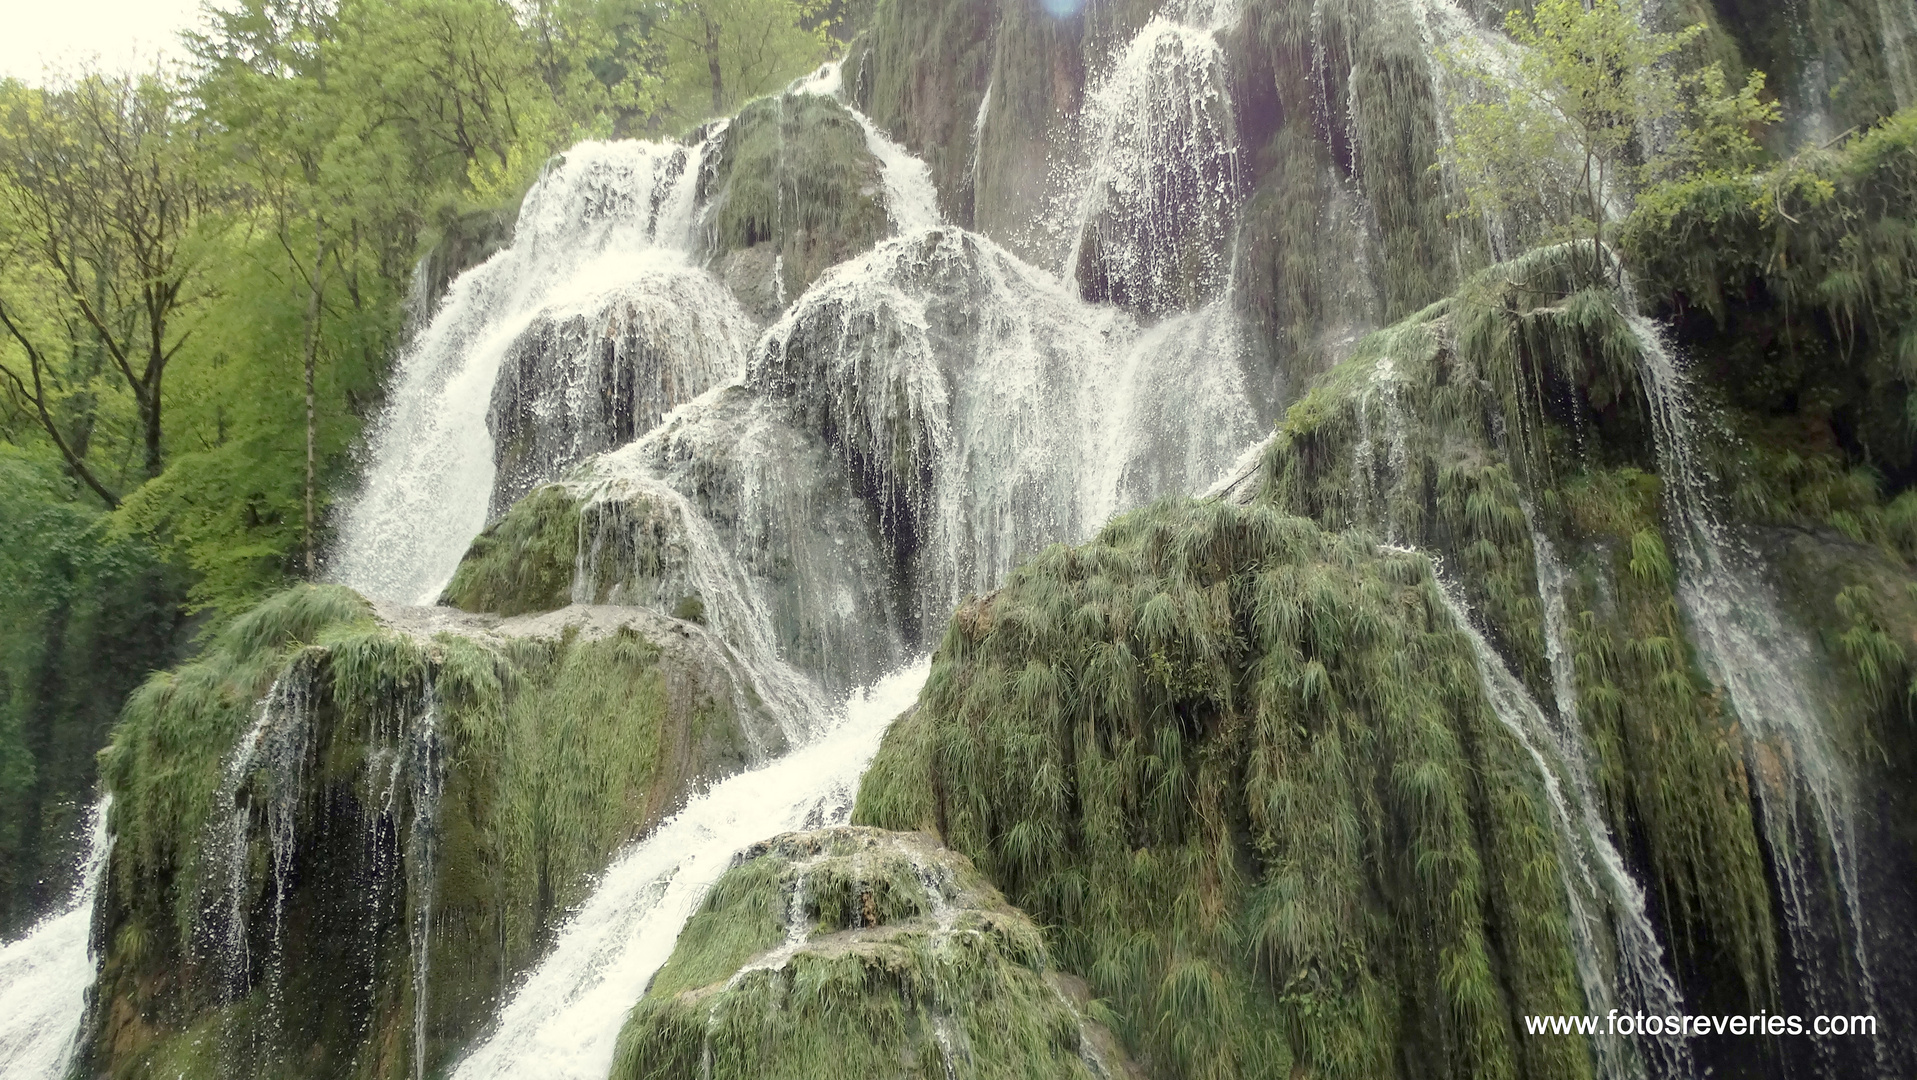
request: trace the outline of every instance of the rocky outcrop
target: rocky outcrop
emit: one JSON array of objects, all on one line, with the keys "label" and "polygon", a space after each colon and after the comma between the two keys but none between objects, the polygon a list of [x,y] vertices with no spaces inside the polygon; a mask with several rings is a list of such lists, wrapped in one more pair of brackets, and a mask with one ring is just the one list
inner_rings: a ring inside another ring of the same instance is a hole
[{"label": "rocky outcrop", "polygon": [[481,1028],[615,850],[679,807],[692,788],[784,749],[782,728],[762,711],[756,689],[703,627],[634,608],[580,607],[513,620],[440,609],[375,610],[346,589],[307,586],[279,596],[232,624],[199,660],[155,677],[135,695],[103,759],[116,836],[99,920],[104,952],[93,1069],[109,1076],[397,1076],[437,1070]]},{"label": "rocky outcrop", "polygon": [[712,269],[757,319],[770,322],[829,267],[868,249],[890,232],[881,162],[868,150],[863,126],[838,100],[819,94],[795,92],[764,98],[745,107],[717,135],[699,179],[699,200],[704,207],[703,240]]},{"label": "rocky outcrop", "polygon": [[612,1072],[613,1080],[673,1080],[689,1076],[822,1078],[863,1074],[936,1079],[955,1076],[1113,1078],[1134,1075],[1102,1027],[1083,1018],[1083,993],[1051,967],[1040,931],[981,878],[968,861],[921,835],[845,827],[778,836],[747,849],[713,888],[626,1024]]}]

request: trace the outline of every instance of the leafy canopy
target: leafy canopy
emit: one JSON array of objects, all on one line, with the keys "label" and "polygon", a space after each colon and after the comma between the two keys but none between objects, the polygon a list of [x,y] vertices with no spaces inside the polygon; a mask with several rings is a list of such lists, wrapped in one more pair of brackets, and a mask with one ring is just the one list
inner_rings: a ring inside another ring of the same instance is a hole
[{"label": "leafy canopy", "polygon": [[1762,153],[1752,133],[1779,118],[1778,106],[1764,97],[1765,75],[1755,70],[1734,93],[1719,63],[1683,71],[1683,54],[1705,30],[1701,24],[1668,33],[1654,30],[1640,0],[1540,0],[1531,13],[1509,11],[1504,27],[1517,48],[1503,52],[1485,47],[1449,52],[1442,58],[1466,89],[1452,102],[1452,137],[1442,160],[1461,180],[1468,196],[1468,212],[1546,240],[1592,239],[1594,271],[1600,266],[1596,249],[1642,191],[1708,173],[1746,172],[1755,167]]}]

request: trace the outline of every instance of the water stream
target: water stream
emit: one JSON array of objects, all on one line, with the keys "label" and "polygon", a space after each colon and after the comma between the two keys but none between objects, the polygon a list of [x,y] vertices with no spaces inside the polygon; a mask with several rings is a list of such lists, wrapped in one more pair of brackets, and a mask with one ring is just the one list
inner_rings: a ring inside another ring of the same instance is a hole
[{"label": "water stream", "polygon": [[913,704],[930,666],[922,660],[851,697],[830,727],[812,742],[767,765],[716,784],[617,858],[582,907],[562,929],[552,951],[514,992],[494,1031],[452,1071],[456,1080],[603,1080],[609,1069],[618,1033],[652,975],[671,954],[679,929],[739,849],[781,832],[843,823],[849,815],[859,779],[891,720]]},{"label": "water stream", "polygon": [[[373,432],[365,488],[346,511],[332,574],[370,597],[401,603],[432,603],[501,496],[523,490],[580,457],[647,430],[671,407],[740,374],[751,326],[726,288],[688,260],[694,244],[696,176],[710,140],[692,145],[651,142],[586,142],[555,159],[524,199],[512,246],[456,279],[429,325],[402,355],[390,405]],[[502,492],[496,492],[495,424],[520,412],[551,415],[561,423]],[[596,416],[587,406],[604,398],[601,382],[610,375],[630,403],[624,415]],[[609,339],[626,353],[608,368],[599,363],[596,342]],[[493,417],[504,370],[508,416]],[[514,397],[521,367],[531,367],[523,401]]]},{"label": "water stream", "polygon": [[[1668,517],[1677,555],[1679,599],[1706,672],[1724,691],[1745,735],[1747,760],[1796,966],[1811,1010],[1832,1013],[1852,1011],[1853,1004],[1878,1014],[1859,887],[1855,797],[1848,766],[1830,734],[1825,704],[1814,696],[1815,662],[1808,642],[1779,611],[1773,593],[1758,573],[1755,555],[1720,523],[1710,499],[1709,479],[1697,442],[1698,411],[1659,328],[1648,319],[1633,316],[1632,325],[1640,347],[1642,383],[1651,412]],[[1873,1036],[1880,1066],[1885,1047]]]},{"label": "water stream", "polygon": [[113,840],[107,826],[112,804],[110,795],[95,805],[88,815],[88,840],[77,888],[69,903],[60,911],[43,919],[17,940],[0,946],[0,1075],[10,1080],[64,1080],[84,1025],[87,998],[98,969],[99,957],[91,945],[94,904],[103,880]]},{"label": "water stream", "polygon": [[[1454,621],[1472,643],[1485,697],[1502,726],[1517,740],[1533,763],[1549,806],[1550,823],[1557,836],[1573,949],[1588,1013],[1603,1014],[1613,1009],[1625,1013],[1670,1016],[1684,1013],[1681,993],[1665,962],[1664,950],[1649,919],[1643,888],[1631,875],[1599,811],[1581,725],[1561,714],[1553,721],[1478,628],[1454,583],[1439,577],[1440,591]],[[1608,1080],[1648,1077],[1685,1078],[1695,1075],[1687,1043],[1678,1036],[1612,1035],[1600,1032],[1593,1040],[1599,1076]]]}]

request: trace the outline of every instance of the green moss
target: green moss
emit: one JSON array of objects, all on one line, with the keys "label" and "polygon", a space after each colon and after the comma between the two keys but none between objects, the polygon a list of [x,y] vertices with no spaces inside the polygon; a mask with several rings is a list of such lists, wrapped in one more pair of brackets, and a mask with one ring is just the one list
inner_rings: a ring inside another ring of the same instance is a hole
[{"label": "green moss", "polygon": [[888,830],[939,832],[939,809],[932,775],[935,732],[924,711],[914,708],[895,720],[884,734],[880,751],[862,779],[851,818],[853,824],[874,826]]},{"label": "green moss", "polygon": [[1741,744],[1698,668],[1677,612],[1675,568],[1659,522],[1660,481],[1634,463],[1656,459],[1637,376],[1641,343],[1612,293],[1578,286],[1571,247],[1558,245],[1488,269],[1466,283],[1457,295],[1365,340],[1350,360],[1325,376],[1289,411],[1269,458],[1267,498],[1332,526],[1358,524],[1439,554],[1512,667],[1540,702],[1557,697],[1539,591],[1534,533],[1575,554],[1561,662],[1571,666],[1577,717],[1597,755],[1593,762],[1616,836],[1640,838],[1672,938],[1683,961],[1736,976],[1750,1004],[1771,1000],[1777,974],[1768,885],[1751,814]]},{"label": "green moss", "polygon": [[686,1076],[819,1078],[857,1076],[1004,1078],[1092,1078],[1085,1022],[1046,974],[1046,955],[1038,929],[999,898],[960,857],[936,849],[925,839],[859,828],[778,837],[749,851],[715,886],[622,1031],[612,1073],[613,1080],[676,1080]]},{"label": "green moss", "polygon": [[911,731],[883,747],[862,813],[922,813],[885,789],[928,775],[921,746],[932,743],[929,774],[948,840],[1048,927],[1056,956],[1110,1001],[1121,1036],[1165,1075],[1382,1076],[1415,1059],[1429,1076],[1586,1076],[1590,1066],[1582,1044],[1524,1045],[1513,1023],[1518,1013],[1578,1008],[1554,841],[1523,755],[1480,698],[1473,650],[1450,618],[1423,557],[1328,533],[1270,508],[1172,502],[1122,517],[1084,548],[1048,548],[991,596],[960,609],[935,660],[920,706],[931,736]]},{"label": "green moss", "polygon": [[579,502],[560,484],[537,488],[475,538],[441,597],[441,602],[469,611],[492,612],[507,616],[555,610],[571,603],[579,538]]},{"label": "green moss", "polygon": [[869,249],[889,231],[881,166],[866,148],[864,131],[855,118],[834,99],[806,94],[788,94],[762,99],[744,107],[729,123],[700,179],[700,197],[707,203],[708,243],[716,256],[768,245],[778,258],[784,297],[796,297],[828,267]]},{"label": "green moss", "polygon": [[[1917,338],[1917,288],[1917,110],[1904,110],[1833,151],[1810,150],[1754,181],[1707,178],[1646,200],[1621,231],[1620,242],[1649,296],[1677,320],[1678,340],[1728,405],[1750,415],[1790,446],[1819,445],[1881,469],[1908,470],[1917,459],[1917,418],[1910,406]],[[1770,425],[1787,415],[1800,430],[1794,435]]]},{"label": "green moss", "polygon": [[[218,1016],[221,1075],[267,1076],[346,1075],[382,1078],[410,1073],[419,959],[428,957],[424,1005],[427,1062],[442,1062],[484,1026],[517,975],[538,957],[614,850],[675,809],[695,779],[737,770],[747,759],[734,685],[723,656],[674,639],[668,650],[628,625],[603,636],[524,639],[442,633],[426,641],[381,625],[359,597],[336,586],[293,589],[233,623],[197,662],[154,677],[133,700],[103,761],[116,806],[102,993],[113,1002],[94,1057],[113,1076],[155,1076]],[[239,735],[264,714],[263,748],[240,774],[222,781]],[[237,863],[227,861],[227,819],[210,815],[226,805],[246,812],[247,828]],[[249,962],[235,969],[227,912],[238,903]],[[261,700],[276,683],[283,695],[263,714]],[[419,801],[437,789],[436,811]]]}]

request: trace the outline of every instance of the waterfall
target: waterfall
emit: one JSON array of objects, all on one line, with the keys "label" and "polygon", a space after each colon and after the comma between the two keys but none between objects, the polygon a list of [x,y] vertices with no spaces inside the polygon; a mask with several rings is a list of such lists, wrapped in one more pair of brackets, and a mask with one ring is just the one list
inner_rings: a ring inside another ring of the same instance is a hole
[{"label": "waterfall", "polygon": [[[1696,445],[1694,408],[1680,370],[1655,323],[1635,315],[1630,321],[1640,348],[1642,385],[1650,409],[1669,522],[1679,560],[1678,595],[1706,671],[1725,693],[1744,732],[1748,767],[1772,861],[1794,959],[1812,1012],[1839,1013],[1851,1008],[1843,983],[1854,979],[1870,1012],[1878,1013],[1859,892],[1855,797],[1848,769],[1829,732],[1824,708],[1809,692],[1816,665],[1807,642],[1784,618],[1750,558],[1718,520],[1709,500],[1707,473]],[[1824,970],[1833,951],[1855,968],[1849,972]],[[1823,940],[1829,926],[1837,926],[1838,941]],[[1874,1048],[1882,1065],[1883,1043],[1873,1034]]]},{"label": "waterfall", "polygon": [[97,802],[88,815],[88,842],[77,889],[65,909],[42,920],[17,940],[0,947],[0,1074],[11,1080],[65,1080],[85,1022],[88,993],[93,986],[99,961],[91,940],[94,906],[104,877],[113,839],[108,824],[112,801],[110,795]]},{"label": "waterfall", "polygon": [[610,1067],[617,1035],[651,977],[670,955],[681,927],[738,850],[777,833],[843,823],[849,815],[858,782],[890,721],[912,705],[930,667],[922,660],[852,696],[831,728],[814,741],[767,765],[719,782],[618,857],[601,877],[590,898],[562,928],[553,950],[514,992],[494,1031],[453,1070],[454,1080],[602,1080]]},{"label": "waterfall", "polygon": [[1179,311],[1222,294],[1228,288],[1239,206],[1243,196],[1243,168],[1223,50],[1216,35],[1235,15],[1235,4],[1194,2],[1155,15],[1112,58],[1105,73],[1089,91],[1081,118],[1077,166],[1066,170],[1052,228],[1067,240],[1061,277],[1089,299],[1109,301],[1150,316]]},{"label": "waterfall", "polygon": [[966,594],[995,587],[1013,567],[1049,542],[1084,540],[1115,513],[1166,493],[1201,491],[1263,432],[1244,374],[1244,350],[1235,316],[1222,301],[1168,320],[1147,331],[1113,307],[1086,304],[1056,280],[982,237],[949,228],[893,240],[830,271],[762,338],[747,376],[748,387],[790,403],[833,440],[870,494],[905,569],[922,618],[941,622]]},{"label": "waterfall", "polygon": [[[1563,595],[1567,576],[1553,547],[1523,505],[1530,531],[1554,693],[1555,717],[1541,706],[1474,622],[1466,599],[1432,562],[1446,609],[1473,646],[1485,701],[1533,763],[1549,807],[1549,823],[1557,837],[1574,957],[1588,1013],[1619,1011],[1670,1016],[1683,1013],[1682,997],[1648,913],[1644,890],[1629,869],[1601,813],[1589,746],[1579,717]],[[1356,399],[1358,435],[1352,451],[1354,498],[1361,524],[1379,528],[1394,545],[1397,540],[1388,494],[1403,475],[1408,456],[1403,383],[1388,355],[1375,363]],[[1694,1075],[1694,1062],[1682,1037],[1598,1033],[1592,1041],[1601,1080],[1659,1077],[1677,1080]]]},{"label": "waterfall", "polygon": [[[307,663],[296,657],[258,704],[253,723],[241,737],[224,766],[202,849],[218,861],[219,873],[208,881],[222,892],[202,908],[201,945],[213,950],[225,976],[226,1001],[235,1003],[245,997],[255,983],[255,965],[251,945],[251,919],[255,891],[251,875],[252,835],[257,800],[263,795],[272,893],[271,937],[265,973],[270,1005],[278,1015],[283,956],[284,906],[294,859],[298,816],[310,736]],[[268,773],[263,793],[251,791],[255,771],[263,769]]]},{"label": "waterfall", "polygon": [[413,988],[413,1080],[426,1080],[426,1066],[432,923],[438,868],[439,813],[444,784],[445,750],[438,724],[439,713],[436,693],[428,685],[423,707],[411,733],[412,809],[408,852],[409,888],[416,909],[409,925]]},{"label": "waterfall", "polygon": [[[372,597],[404,603],[432,603],[496,503],[496,435],[487,422],[545,415],[572,421],[544,437],[542,450],[509,477],[508,495],[591,452],[651,427],[663,411],[737,375],[750,326],[727,291],[687,259],[693,245],[696,177],[708,143],[585,142],[554,159],[524,199],[513,245],[455,281],[431,322],[401,358],[390,405],[372,435],[366,487],[346,513],[332,571],[337,579]],[[588,419],[585,406],[602,400],[607,385],[623,390],[623,414]],[[496,409],[500,371],[511,357],[513,375],[530,366],[535,384],[519,395],[517,377]]]},{"label": "waterfall", "polygon": [[[1549,804],[1551,823],[1558,836],[1564,885],[1570,912],[1569,926],[1588,1012],[1601,1014],[1614,1007],[1623,1013],[1674,1016],[1684,1013],[1680,991],[1665,965],[1663,951],[1647,915],[1642,887],[1632,878],[1599,813],[1580,729],[1564,717],[1554,726],[1471,619],[1468,608],[1451,583],[1440,577],[1440,591],[1453,620],[1472,643],[1486,700],[1501,723],[1534,762]],[[1599,1077],[1614,1080],[1651,1075],[1676,1078],[1692,1076],[1692,1059],[1682,1036],[1637,1036],[1635,1054],[1630,1037],[1600,1033],[1593,1037]]]},{"label": "waterfall", "polygon": [[[704,622],[735,650],[734,656],[750,674],[754,689],[779,721],[788,744],[800,743],[817,728],[825,712],[823,695],[813,681],[783,661],[764,593],[720,540],[712,526],[681,493],[656,478],[633,454],[616,455],[595,464],[595,478],[574,486],[583,496],[573,602],[639,605],[669,612],[684,598],[696,598]],[[633,548],[637,536],[658,537],[658,547],[642,555]],[[767,747],[749,726],[746,731],[755,759],[763,757]],[[631,572],[641,563],[650,563],[644,575]],[[740,716],[750,707],[740,701]]]}]

